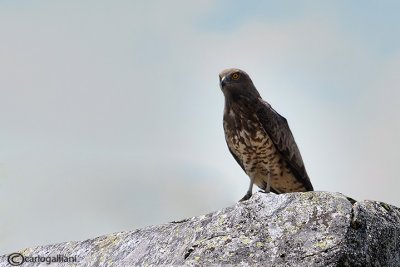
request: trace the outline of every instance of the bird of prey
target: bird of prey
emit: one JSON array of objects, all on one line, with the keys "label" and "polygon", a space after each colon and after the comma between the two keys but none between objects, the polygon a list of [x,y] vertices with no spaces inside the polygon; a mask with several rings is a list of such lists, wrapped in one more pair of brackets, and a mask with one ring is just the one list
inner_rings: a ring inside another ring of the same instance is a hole
[{"label": "bird of prey", "polygon": [[300,153],[286,119],[275,111],[270,104],[263,100],[247,73],[239,69],[226,69],[219,74],[220,86],[225,98],[225,103],[223,119],[223,124],[226,142],[231,153],[237,162],[250,178],[250,185],[245,195],[240,201],[248,200],[251,196],[254,183],[266,192],[280,193],[314,191],[307,173]]}]

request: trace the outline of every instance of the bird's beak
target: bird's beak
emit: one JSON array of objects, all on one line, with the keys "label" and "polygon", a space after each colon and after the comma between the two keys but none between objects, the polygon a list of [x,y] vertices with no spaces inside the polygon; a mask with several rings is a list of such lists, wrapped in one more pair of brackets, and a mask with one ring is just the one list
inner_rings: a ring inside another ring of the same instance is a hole
[{"label": "bird's beak", "polygon": [[225,76],[221,77],[222,76],[219,76],[220,80],[220,84],[221,90],[225,85],[225,78],[226,80]]}]

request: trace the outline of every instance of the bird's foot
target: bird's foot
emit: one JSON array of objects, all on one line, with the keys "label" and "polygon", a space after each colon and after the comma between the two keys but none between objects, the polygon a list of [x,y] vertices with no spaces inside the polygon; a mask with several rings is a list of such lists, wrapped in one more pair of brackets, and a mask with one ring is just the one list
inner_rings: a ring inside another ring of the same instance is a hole
[{"label": "bird's foot", "polygon": [[238,201],[241,202],[245,201],[251,198],[252,194],[253,193],[247,192],[245,196],[241,199]]},{"label": "bird's foot", "polygon": [[280,194],[279,193],[272,191],[263,190],[259,190],[258,192],[266,194],[274,194],[272,195],[276,194]]}]

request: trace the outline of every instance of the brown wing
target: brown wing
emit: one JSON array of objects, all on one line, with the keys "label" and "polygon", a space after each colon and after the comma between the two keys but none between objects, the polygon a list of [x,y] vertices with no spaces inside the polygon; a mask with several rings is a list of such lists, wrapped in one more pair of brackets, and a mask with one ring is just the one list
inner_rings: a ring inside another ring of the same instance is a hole
[{"label": "brown wing", "polygon": [[280,154],[285,159],[291,170],[298,180],[304,184],[307,190],[312,191],[313,187],[306,171],[304,165],[300,152],[297,146],[288,124],[286,119],[279,114],[266,102],[259,98],[258,100],[256,112],[258,118],[261,124],[272,140]]}]

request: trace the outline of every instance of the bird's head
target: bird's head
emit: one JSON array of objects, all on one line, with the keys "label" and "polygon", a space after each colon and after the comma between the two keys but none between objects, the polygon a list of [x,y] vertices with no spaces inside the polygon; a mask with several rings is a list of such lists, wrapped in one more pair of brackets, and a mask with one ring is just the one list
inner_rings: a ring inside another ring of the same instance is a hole
[{"label": "bird's head", "polygon": [[233,68],[229,68],[231,69],[226,69],[222,71],[219,75],[220,87],[226,97],[228,96],[232,97],[239,96],[250,96],[255,95],[255,96],[259,95],[252,81],[249,76],[245,71],[239,69]]}]

